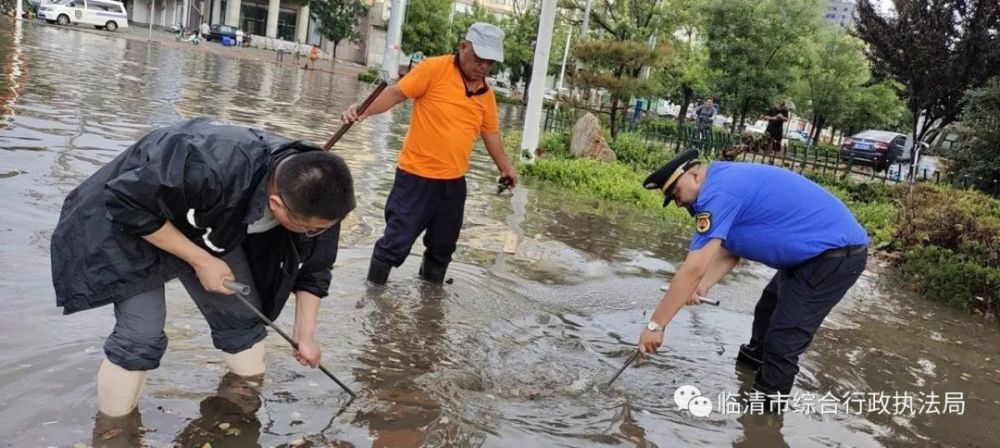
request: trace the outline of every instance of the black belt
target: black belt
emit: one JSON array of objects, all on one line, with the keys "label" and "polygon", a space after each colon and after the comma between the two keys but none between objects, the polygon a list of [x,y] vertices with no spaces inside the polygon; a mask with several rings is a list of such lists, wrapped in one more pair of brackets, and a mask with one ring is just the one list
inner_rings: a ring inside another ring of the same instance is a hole
[{"label": "black belt", "polygon": [[867,251],[867,245],[856,245],[827,250],[819,255],[819,258],[836,258],[854,255]]}]

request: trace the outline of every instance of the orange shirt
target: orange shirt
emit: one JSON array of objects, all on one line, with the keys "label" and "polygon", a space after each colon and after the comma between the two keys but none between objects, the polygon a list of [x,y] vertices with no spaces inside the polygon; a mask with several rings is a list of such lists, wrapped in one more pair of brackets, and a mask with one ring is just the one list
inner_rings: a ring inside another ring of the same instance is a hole
[{"label": "orange shirt", "polygon": [[464,82],[453,55],[428,58],[417,65],[396,84],[404,96],[414,99],[409,127],[398,162],[399,168],[417,176],[433,179],[455,179],[464,176],[469,167],[473,143],[483,133],[499,133],[496,101],[492,88],[482,94],[467,96]]}]

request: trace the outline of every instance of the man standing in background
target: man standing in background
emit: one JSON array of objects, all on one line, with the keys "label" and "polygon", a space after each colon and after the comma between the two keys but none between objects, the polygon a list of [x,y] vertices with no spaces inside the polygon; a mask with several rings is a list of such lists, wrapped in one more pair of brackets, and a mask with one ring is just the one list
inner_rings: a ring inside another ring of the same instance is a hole
[{"label": "man standing in background", "polygon": [[499,130],[495,95],[486,80],[496,62],[503,62],[503,30],[491,24],[475,23],[470,27],[457,53],[424,59],[394,86],[387,87],[362,114],[358,114],[356,105],[351,105],[341,118],[346,122],[354,122],[386,111],[408,99],[414,100],[409,129],[400,154],[393,187],[385,205],[386,228],[383,235],[375,244],[367,279],[375,285],[385,284],[391,269],[403,264],[419,234],[424,232],[425,250],[419,276],[432,283],[442,283],[456,246],[463,220],[466,195],[465,174],[468,170],[474,142],[481,137],[499,172],[501,183],[508,187],[516,186],[518,177],[514,167],[506,158]]},{"label": "man standing in background", "polygon": [[783,101],[777,101],[774,106],[769,110],[764,118],[769,121],[766,129],[766,133],[770,139],[768,150],[769,154],[780,153],[782,148],[781,145],[783,138],[784,125],[788,118],[788,112]]}]

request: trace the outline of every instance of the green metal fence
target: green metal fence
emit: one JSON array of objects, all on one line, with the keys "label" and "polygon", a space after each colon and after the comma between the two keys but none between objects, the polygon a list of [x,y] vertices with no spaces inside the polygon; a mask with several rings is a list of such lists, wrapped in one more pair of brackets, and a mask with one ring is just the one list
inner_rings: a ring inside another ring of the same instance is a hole
[{"label": "green metal fence", "polygon": [[[950,176],[940,170],[929,174],[926,168],[914,170],[911,165],[898,162],[885,169],[878,170],[864,162],[853,158],[842,159],[838,148],[826,145],[808,146],[797,141],[789,141],[781,152],[768,153],[765,146],[759,145],[759,137],[755,138],[714,129],[701,139],[695,126],[667,124],[660,120],[649,122],[633,122],[630,117],[620,117],[618,124],[619,132],[630,132],[639,134],[646,143],[661,143],[675,154],[682,149],[694,147],[699,149],[703,155],[713,159],[721,159],[727,156],[726,152],[734,152],[734,160],[777,165],[801,173],[809,169],[819,174],[846,177],[863,182],[899,183],[910,182],[911,178],[917,181],[951,185],[958,188],[967,188],[973,185],[972,179],[966,177]],[[547,132],[571,132],[574,125],[583,112],[572,109],[550,109],[545,111],[543,130]],[[1000,182],[994,179],[992,191],[983,192],[1000,197]],[[601,125],[606,127],[610,124],[605,114]],[[744,150],[729,151],[741,143]]]}]

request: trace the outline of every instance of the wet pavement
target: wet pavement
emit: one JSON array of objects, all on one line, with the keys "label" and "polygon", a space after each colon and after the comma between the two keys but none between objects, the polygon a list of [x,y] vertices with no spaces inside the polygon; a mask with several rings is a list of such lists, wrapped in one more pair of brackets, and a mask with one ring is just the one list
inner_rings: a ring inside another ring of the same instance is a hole
[{"label": "wet pavement", "polygon": [[[748,263],[710,293],[722,305],[688,308],[677,315],[659,355],[627,370],[610,389],[602,386],[626,359],[664,284],[683,260],[689,227],[667,223],[627,207],[576,196],[529,179],[513,196],[496,194],[492,165],[481,147],[473,157],[465,224],[448,285],[434,288],[416,279],[419,256],[411,257],[384,288],[368,288],[363,281],[371,249],[383,228],[382,210],[409,111],[404,108],[355,126],[337,146],[354,171],[360,206],[343,225],[342,248],[317,331],[327,367],[362,395],[352,403],[329,378],[299,366],[276,334],[268,338],[269,370],[260,384],[240,384],[228,377],[200,314],[178,284],[167,284],[169,348],[161,368],[150,374],[133,435],[95,421],[95,378],[104,339],[114,325],[111,307],[63,316],[55,306],[49,270],[49,239],[65,194],[150,128],[205,114],[321,143],[335,130],[340,111],[370,89],[353,78],[49,26],[18,26],[6,19],[0,24],[0,318],[0,446],[144,445],[149,446],[410,446],[724,446],[996,446],[1000,430],[1000,329],[905,293],[892,274],[868,272],[830,316],[806,355],[793,393],[804,401],[784,417],[738,412],[718,401],[745,388],[751,374],[734,366],[735,350],[748,339],[755,300],[774,271]],[[715,407],[706,418],[678,408],[673,393],[683,385],[694,385]],[[520,236],[516,254],[502,252],[508,231]],[[515,127],[520,111],[503,109],[500,120]],[[291,308],[277,322],[291,330]],[[909,394],[911,407],[892,407]]]}]

